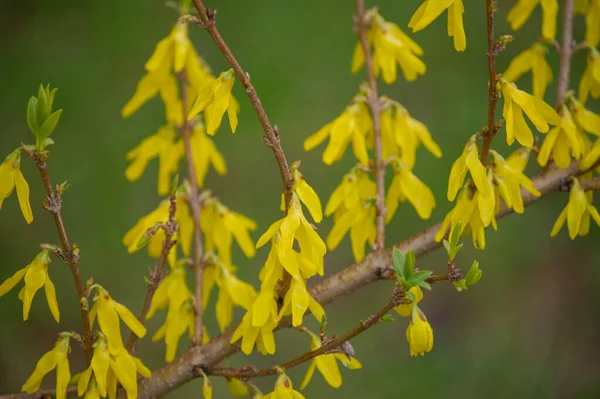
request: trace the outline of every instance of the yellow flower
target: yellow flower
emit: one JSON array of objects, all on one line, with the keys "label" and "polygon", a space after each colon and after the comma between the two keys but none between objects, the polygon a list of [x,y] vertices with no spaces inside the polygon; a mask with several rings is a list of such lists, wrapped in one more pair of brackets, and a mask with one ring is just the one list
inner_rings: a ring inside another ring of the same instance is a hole
[{"label": "yellow flower", "polygon": [[584,236],[589,232],[590,224],[590,216],[600,227],[600,215],[597,210],[592,204],[592,191],[586,193],[579,182],[576,178],[572,178],[572,183],[569,194],[569,199],[568,203],[559,216],[550,234],[551,237],[557,235],[566,221],[567,223],[569,238],[574,239],[578,236]]},{"label": "yellow flower", "polygon": [[173,301],[169,303],[169,308],[165,322],[156,332],[152,337],[152,341],[155,342],[164,338],[166,346],[165,359],[166,362],[172,362],[175,358],[178,345],[180,339],[187,330],[190,337],[194,335],[194,324],[195,312],[191,294],[188,289],[188,294],[182,301],[178,302]]},{"label": "yellow flower", "polygon": [[329,216],[335,213],[336,218],[362,205],[367,199],[376,195],[376,185],[369,177],[369,175],[357,167],[351,169],[344,177],[341,184],[335,189],[325,207],[325,215]]},{"label": "yellow flower", "polygon": [[579,90],[579,101],[585,104],[591,92],[593,98],[600,98],[600,52],[593,48],[590,48],[587,60],[587,65],[580,81]]},{"label": "yellow flower", "polygon": [[542,35],[548,39],[554,39],[556,34],[556,28],[558,9],[558,4],[557,0],[517,0],[517,2],[509,12],[507,18],[513,30],[518,30],[526,23],[536,6],[541,3],[542,13]]},{"label": "yellow flower", "polygon": [[600,137],[600,115],[597,114],[585,108],[585,107],[581,102],[577,101],[574,97],[571,96],[566,99],[568,105],[571,110],[573,118],[578,126],[580,127],[580,130],[586,131],[590,133]]},{"label": "yellow flower", "polygon": [[397,209],[399,202],[404,202],[407,200],[412,204],[420,218],[427,219],[431,216],[432,211],[435,206],[435,197],[429,188],[420,180],[397,158],[394,167],[394,177],[388,191],[386,199],[386,224],[391,221]]},{"label": "yellow flower", "polygon": [[268,394],[263,397],[265,399],[305,399],[305,397],[300,393],[294,390],[292,382],[286,374],[280,374],[276,382],[275,386],[274,391]]},{"label": "yellow flower", "polygon": [[534,139],[532,133],[523,116],[523,111],[534,125],[539,132],[546,133],[549,129],[549,124],[557,125],[560,120],[558,115],[553,108],[542,100],[518,89],[516,85],[501,78],[500,82],[502,94],[504,98],[503,112],[503,116],[506,122],[507,143],[511,145],[515,138],[522,145],[529,148],[533,146]]},{"label": "yellow flower", "polygon": [[[294,183],[292,189],[297,195],[300,200],[307,208],[312,217],[316,223],[321,223],[323,215],[320,199],[314,189],[307,183],[302,174],[297,168],[293,168],[293,173]],[[283,206],[281,210],[285,210],[285,206]]]},{"label": "yellow flower", "polygon": [[410,288],[409,292],[412,294],[413,298],[411,303],[405,304],[400,304],[393,309],[400,315],[404,317],[410,316],[412,312],[413,306],[418,304],[423,298],[423,293],[420,287],[416,286]]},{"label": "yellow flower", "polygon": [[518,171],[523,172],[527,166],[531,153],[531,149],[522,147],[513,152],[506,160],[506,161],[511,168]]},{"label": "yellow flower", "polygon": [[314,300],[308,292],[305,284],[294,279],[290,282],[290,287],[285,296],[284,301],[279,314],[279,319],[285,315],[292,315],[292,325],[295,327],[302,325],[304,313],[309,309],[314,317],[319,322],[321,321],[325,313],[320,304],[315,300]]},{"label": "yellow flower", "polygon": [[239,379],[235,378],[226,378],[227,385],[228,385],[231,396],[237,398],[239,397],[244,398],[250,396],[250,391],[247,384]]},{"label": "yellow flower", "polygon": [[571,162],[571,156],[576,159],[580,159],[582,155],[586,150],[587,146],[586,142],[588,139],[577,127],[567,107],[563,106],[561,109],[561,115],[560,124],[549,131],[544,140],[537,157],[538,162],[542,166],[546,166],[551,154],[556,165],[562,168],[568,167]]},{"label": "yellow flower", "polygon": [[226,175],[227,171],[226,163],[223,156],[214,143],[207,135],[203,125],[200,123],[196,123],[192,132],[191,139],[192,157],[195,171],[196,179],[199,188],[204,187],[204,181],[210,164],[213,168],[220,176]]},{"label": "yellow flower", "polygon": [[366,137],[369,132],[372,128],[372,123],[370,115],[364,96],[359,95],[354,98],[352,102],[338,118],[324,126],[318,131],[309,137],[304,142],[304,150],[310,151],[329,137],[329,142],[322,156],[323,161],[327,166],[342,159],[348,144],[352,143],[352,146],[355,156],[363,166],[369,166],[369,158],[367,150]]},{"label": "yellow flower", "polygon": [[475,141],[475,137],[472,137],[465,147],[460,157],[452,165],[448,184],[447,199],[452,202],[463,185],[466,175],[468,169],[477,188],[482,194],[486,198],[490,197],[492,193],[492,187],[487,176],[486,167],[480,162],[477,146]]},{"label": "yellow flower", "polygon": [[585,40],[589,45],[593,47],[597,47],[600,42],[600,0],[590,0],[590,7],[586,15],[586,33]]},{"label": "yellow flower", "polygon": [[202,63],[201,60],[188,37],[187,25],[183,23],[177,23],[168,37],[160,41],[151,57],[146,63],[145,68],[148,72],[138,83],[135,94],[122,110],[122,116],[125,118],[137,111],[143,104],[159,93],[166,105],[168,120],[177,123],[182,123],[182,115],[181,104],[178,97],[178,84],[171,71],[178,73],[185,68],[192,91],[197,92],[213,79]]},{"label": "yellow flower", "polygon": [[31,394],[39,390],[42,381],[45,375],[56,368],[56,399],[65,399],[67,389],[71,375],[68,359],[68,355],[70,348],[69,344],[71,335],[70,333],[62,333],[52,350],[44,354],[37,363],[33,372],[24,384],[21,389],[24,392]]},{"label": "yellow flower", "polygon": [[152,298],[152,301],[146,319],[153,317],[157,310],[162,310],[173,304],[178,307],[192,295],[186,283],[186,272],[185,265],[180,262],[176,262],[171,268],[170,272],[162,279]]},{"label": "yellow flower", "polygon": [[111,354],[115,355],[124,348],[123,345],[120,327],[120,318],[129,327],[134,334],[141,338],[146,335],[146,329],[128,308],[112,299],[109,293],[103,288],[97,285],[97,292],[94,299],[95,303],[90,312],[90,327],[92,326],[97,315],[100,328],[106,337]]},{"label": "yellow flower", "polygon": [[[270,292],[271,298],[268,298],[269,293],[262,291],[257,297],[252,308],[246,312],[240,324],[236,329],[230,341],[233,344],[242,338],[241,351],[247,355],[251,354],[255,344],[260,352],[264,354],[275,354],[275,342],[273,332],[278,323],[276,304],[273,291]],[[267,315],[266,321],[259,326],[255,326],[253,319],[255,318],[254,313],[255,308],[260,311],[257,322],[262,322],[261,316]],[[267,310],[262,305],[263,303],[267,305]],[[276,306],[270,306],[271,302]]]},{"label": "yellow flower", "polygon": [[116,398],[117,388],[117,380],[126,391],[128,399],[136,399],[138,396],[138,384],[137,373],[147,378],[151,377],[151,372],[142,362],[139,358],[129,354],[125,348],[121,348],[116,354],[111,353],[109,360],[110,369],[108,371],[106,378],[106,384],[108,397],[112,399]]},{"label": "yellow flower", "polygon": [[412,312],[410,323],[406,331],[406,337],[409,344],[410,352],[410,356],[424,355],[425,352],[429,352],[432,349],[434,341],[433,331],[423,312],[416,306],[414,306]]},{"label": "yellow flower", "polygon": [[212,397],[213,387],[211,382],[204,372],[202,372],[203,380],[203,384],[202,388],[203,398],[206,399],[212,399]]},{"label": "yellow flower", "polygon": [[252,258],[255,254],[255,247],[248,231],[255,231],[257,226],[255,221],[241,214],[234,212],[214,198],[206,200],[201,210],[200,216],[201,228],[205,235],[205,248],[207,252],[216,249],[221,262],[229,266],[231,265],[231,253],[232,239],[234,238],[244,253],[248,258]]},{"label": "yellow flower", "polygon": [[[397,64],[399,65],[406,80],[413,81],[419,76],[425,74],[426,70],[426,65],[418,57],[423,55],[423,50],[399,28],[396,24],[385,21],[381,15],[374,9],[367,11],[365,18],[372,22],[368,29],[367,36],[370,47],[374,47],[373,56],[373,64],[374,72],[377,77],[381,73],[384,81],[389,84],[395,82],[397,77]],[[356,73],[362,66],[365,62],[365,58],[361,42],[358,42],[355,47],[352,62],[352,73]]]},{"label": "yellow flower", "polygon": [[252,305],[256,296],[256,291],[251,285],[239,279],[223,264],[219,265],[220,274],[216,278],[217,285],[219,286],[219,293],[216,305],[216,314],[218,323],[221,331],[224,331],[231,323],[232,319],[233,307],[238,306],[248,310]]},{"label": "yellow flower", "polygon": [[503,73],[502,77],[508,82],[515,82],[523,75],[531,69],[533,81],[533,92],[534,96],[543,99],[545,95],[548,86],[552,81],[552,70],[545,58],[548,51],[547,46],[541,43],[537,42],[528,49],[524,51],[511,61],[507,70]]},{"label": "yellow flower", "polygon": [[15,186],[21,211],[27,223],[31,223],[33,220],[33,216],[29,199],[29,186],[20,170],[21,152],[20,148],[14,151],[6,157],[4,161],[0,166],[0,208],[1,210],[4,199],[8,198],[15,188]]},{"label": "yellow flower", "polygon": [[[132,253],[141,248],[138,245],[147,230],[153,228],[159,223],[166,223],[169,217],[169,200],[163,200],[156,209],[147,215],[139,219],[137,223],[127,232],[122,241],[124,245],[128,248],[128,252]],[[193,232],[193,220],[186,202],[186,195],[180,193],[177,197],[176,219],[179,227],[174,237],[181,246],[184,254],[189,256]],[[162,251],[163,243],[165,239],[165,234],[162,229],[158,229],[154,235],[150,238],[148,245],[148,254],[155,258],[159,258]],[[169,259],[172,265],[175,260],[175,250],[172,249],[169,255]]]},{"label": "yellow flower", "polygon": [[235,133],[238,122],[239,104],[232,95],[231,91],[235,80],[233,68],[221,73],[218,78],[205,85],[198,93],[198,95],[192,107],[188,116],[188,120],[192,120],[197,115],[203,111],[207,129],[207,133],[212,136],[220,125],[224,114],[227,110],[230,125],[232,132]]},{"label": "yellow flower", "polygon": [[448,36],[454,37],[454,46],[457,52],[466,50],[466,37],[463,24],[464,5],[462,0],[425,0],[413,15],[408,25],[415,32],[420,31],[426,27],[439,17],[444,10],[448,9]]},{"label": "yellow flower", "polygon": [[386,97],[382,99],[383,105],[383,109],[380,113],[383,154],[384,159],[391,157],[400,157],[398,147],[401,151],[401,158],[403,163],[408,167],[412,169],[416,160],[416,151],[421,144],[437,158],[441,157],[442,153],[438,145],[434,142],[428,129],[423,123],[412,117],[404,107],[397,102]]},{"label": "yellow flower", "polygon": [[[349,359],[345,354],[337,352],[339,353],[333,353],[321,355],[314,358],[311,362],[300,388],[301,391],[308,385],[311,380],[314,373],[315,369],[319,371],[329,385],[335,388],[341,387],[342,381],[342,377],[336,360],[340,361],[344,366],[352,370],[362,368],[362,364],[357,359],[353,357]],[[319,337],[312,333],[308,332],[311,338],[311,351],[318,350],[322,345]]]},{"label": "yellow flower", "polygon": [[83,372],[79,378],[78,385],[78,396],[82,396],[91,390],[97,390],[99,395],[102,397],[106,397],[107,393],[107,383],[106,385],[107,376],[110,366],[110,355],[106,341],[106,339],[102,333],[98,333],[98,338],[94,345],[94,351],[90,366]]},{"label": "yellow flower", "polygon": [[375,216],[376,212],[374,203],[375,199],[371,198],[366,201],[355,208],[346,212],[335,219],[333,228],[330,231],[326,239],[327,247],[331,250],[335,249],[348,231],[350,232],[351,244],[354,257],[356,262],[360,262],[365,257],[365,244],[368,242],[371,246],[374,245],[376,237]]},{"label": "yellow flower", "polygon": [[528,191],[534,195],[539,197],[541,194],[534,186],[532,181],[519,169],[514,169],[500,154],[493,150],[490,150],[490,161],[494,173],[502,180],[506,187],[506,192],[507,194],[505,200],[507,207],[512,208],[517,213],[524,213],[524,206],[521,194],[521,187]]},{"label": "yellow flower", "polygon": [[579,165],[579,170],[587,170],[591,168],[596,164],[597,164],[600,159],[600,139],[597,139],[594,144],[591,148],[589,152],[583,157]]},{"label": "yellow flower", "polygon": [[59,322],[60,314],[56,297],[55,287],[50,279],[48,272],[48,266],[51,260],[46,249],[38,254],[32,262],[24,268],[19,270],[11,277],[5,280],[0,286],[0,297],[4,295],[13,288],[24,278],[26,284],[18,295],[23,302],[23,321],[27,320],[33,299],[37,291],[44,286],[49,309],[57,323]]}]

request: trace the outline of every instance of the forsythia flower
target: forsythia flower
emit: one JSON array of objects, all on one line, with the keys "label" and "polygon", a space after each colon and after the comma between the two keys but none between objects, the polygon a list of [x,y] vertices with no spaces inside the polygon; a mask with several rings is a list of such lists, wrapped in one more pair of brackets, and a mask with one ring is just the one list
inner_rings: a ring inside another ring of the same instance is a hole
[{"label": "forsythia flower", "polygon": [[[415,286],[410,288],[409,292],[412,296],[412,302],[407,304],[400,304],[393,309],[400,315],[404,317],[409,317],[412,312],[413,306],[418,304],[422,300],[423,296],[423,292],[419,286]],[[407,295],[409,298],[411,296]]]},{"label": "forsythia flower", "polygon": [[479,159],[478,151],[474,135],[466,145],[460,157],[453,163],[450,173],[447,194],[447,199],[452,202],[455,198],[462,186],[468,169],[472,177],[474,184],[483,197],[488,198],[492,195],[492,187],[487,175],[486,169]]},{"label": "forsythia flower", "polygon": [[37,291],[44,286],[49,309],[58,324],[60,316],[56,295],[55,288],[48,274],[48,266],[51,260],[46,249],[38,254],[32,262],[24,268],[19,270],[11,277],[5,280],[0,286],[0,297],[4,295],[23,279],[25,280],[25,285],[18,296],[23,302],[23,320],[27,320],[33,299]]},{"label": "forsythia flower", "polygon": [[[132,253],[141,248],[139,244],[147,230],[153,228],[159,223],[166,223],[169,217],[169,200],[167,199],[162,201],[156,209],[147,215],[139,219],[135,226],[130,229],[123,238],[122,242],[128,248],[128,252]],[[181,246],[184,254],[189,256],[193,231],[193,220],[188,205],[177,206],[176,213],[176,219],[179,227],[174,238]],[[148,242],[148,254],[156,259],[160,256],[165,238],[165,234],[162,229],[158,229]],[[186,200],[186,195],[182,194],[177,194],[177,202],[180,204]],[[169,255],[169,260],[174,263],[175,252],[173,249]]]},{"label": "forsythia flower", "polygon": [[589,152],[584,156],[579,165],[579,170],[586,170],[592,168],[596,164],[597,164],[600,159],[600,139],[597,139],[594,144],[591,148]]},{"label": "forsythia flower", "polygon": [[359,168],[355,167],[343,177],[342,183],[335,189],[325,207],[325,215],[329,216],[335,213],[335,219],[348,212],[352,212],[362,205],[367,199],[376,195],[376,184],[369,178],[368,174]]},{"label": "forsythia flower", "polygon": [[397,102],[386,97],[382,97],[383,108],[380,113],[382,145],[383,149],[382,155],[384,159],[391,157],[400,157],[398,147],[401,151],[401,159],[406,166],[412,169],[415,163],[417,149],[421,144],[437,158],[441,157],[442,153],[439,147],[432,138],[428,129],[423,123],[412,117],[404,107]]},{"label": "forsythia flower", "polygon": [[428,26],[432,22],[441,15],[444,10],[448,9],[448,36],[454,37],[454,46],[457,51],[464,51],[466,48],[466,37],[463,24],[464,5],[462,0],[425,0],[413,15],[408,25],[413,31],[413,33],[421,30]]},{"label": "forsythia flower", "polygon": [[31,394],[39,390],[42,381],[45,375],[56,368],[56,399],[65,399],[68,385],[71,377],[70,369],[68,359],[68,354],[70,350],[70,343],[71,333],[61,333],[59,338],[52,350],[44,354],[37,363],[33,372],[24,384],[21,389],[24,392]]},{"label": "forsythia flower", "polygon": [[593,48],[590,48],[587,60],[587,65],[580,81],[579,90],[579,100],[585,104],[590,93],[594,99],[600,97],[600,52]]},{"label": "forsythia flower", "polygon": [[[349,358],[344,353],[339,352],[335,353],[331,353],[318,356],[313,359],[310,364],[304,379],[301,384],[300,390],[303,390],[310,382],[316,368],[319,371],[327,383],[334,388],[340,387],[342,383],[342,377],[336,360],[340,361],[344,366],[352,370],[362,368],[362,364],[354,357]],[[311,351],[316,350],[322,346],[320,338],[307,330],[311,338]]]},{"label": "forsythia flower", "polygon": [[226,378],[226,381],[229,388],[230,393],[232,397],[240,397],[244,398],[250,396],[250,391],[247,384],[236,378]]},{"label": "forsythia flower", "polygon": [[305,399],[305,397],[300,393],[294,390],[292,382],[286,374],[280,374],[276,381],[274,391],[264,396],[263,399]]},{"label": "forsythia flower", "polygon": [[554,39],[556,34],[556,28],[558,9],[558,0],[517,0],[517,2],[509,12],[507,18],[513,30],[517,30],[521,28],[529,18],[536,6],[541,3],[542,13],[542,35],[548,39]]},{"label": "forsythia flower", "polygon": [[145,66],[147,73],[138,83],[135,94],[122,110],[122,116],[125,118],[137,111],[143,104],[159,93],[165,103],[169,120],[173,120],[177,123],[182,123],[181,103],[178,98],[178,84],[171,71],[178,73],[185,69],[192,91],[197,92],[213,79],[211,75],[202,64],[200,58],[188,37],[188,31],[186,23],[176,23],[169,36],[158,43],[155,50]]},{"label": "forsythia flower", "polygon": [[[129,181],[139,180],[151,159],[159,157],[158,183],[158,195],[166,195],[170,192],[172,176],[178,172],[179,163],[185,153],[183,140],[179,138],[175,125],[170,124],[160,128],[157,133],[145,139],[136,147],[128,152],[126,157],[131,163],[126,170],[125,175]],[[222,155],[218,150],[212,140],[207,136],[201,123],[197,122],[194,126],[191,136],[192,155],[198,187],[203,188],[205,178],[207,174],[210,163],[217,173],[223,176],[226,172],[226,165]]]},{"label": "forsythia flower", "polygon": [[[385,21],[381,15],[375,10],[369,10],[364,17],[372,23],[367,33],[367,37],[370,47],[374,47],[373,58],[373,66],[375,75],[379,76],[380,70],[385,82],[390,84],[396,81],[397,73],[397,64],[399,64],[404,76],[407,81],[414,81],[420,75],[424,75],[426,71],[426,67],[422,60],[417,57],[423,56],[423,50],[412,40],[395,24]],[[355,47],[352,62],[352,73],[356,73],[362,66],[365,62],[365,57],[362,45],[359,41]]]},{"label": "forsythia flower", "polygon": [[325,313],[320,304],[312,298],[308,292],[304,282],[299,282],[295,279],[291,281],[289,289],[285,296],[283,304],[279,315],[279,319],[285,315],[292,315],[292,324],[294,327],[299,326],[302,324],[304,313],[309,309],[317,321],[321,321],[323,316]]},{"label": "forsythia flower", "polygon": [[231,265],[231,256],[232,236],[236,241],[243,252],[248,258],[252,258],[256,253],[253,241],[248,231],[255,231],[257,226],[255,221],[241,214],[234,212],[214,198],[211,198],[206,200],[201,210],[200,216],[201,228],[205,235],[205,248],[207,252],[216,249],[220,260],[226,265]]},{"label": "forsythia flower", "polygon": [[546,166],[551,153],[555,164],[562,168],[568,167],[571,162],[571,156],[576,159],[580,159],[582,155],[586,150],[586,136],[577,127],[572,117],[571,113],[565,105],[561,109],[561,115],[560,124],[552,129],[548,133],[545,138],[538,154],[537,159],[541,166]]},{"label": "forsythia flower", "polygon": [[[316,223],[320,223],[322,221],[323,215],[320,199],[315,191],[306,181],[298,169],[300,164],[297,162],[292,166],[294,183],[292,189],[298,196],[300,200],[307,208],[312,217]],[[285,211],[284,197],[282,193],[282,210]]]},{"label": "forsythia flower", "polygon": [[410,356],[416,356],[419,354],[423,356],[425,352],[428,352],[432,349],[434,341],[433,331],[423,312],[415,305],[413,307],[409,326],[406,331],[406,337],[409,344],[410,352]]},{"label": "forsythia flower", "polygon": [[574,97],[571,96],[567,98],[567,103],[572,112],[573,118],[582,131],[586,131],[590,133],[600,137],[600,115],[597,114],[585,108],[583,104],[576,100]]},{"label": "forsythia flower", "polygon": [[[241,349],[246,355],[250,355],[255,344],[260,352],[264,354],[275,354],[275,342],[273,332],[277,325],[278,321],[276,305],[274,297],[274,292],[270,291],[271,298],[267,296],[270,292],[262,291],[255,301],[256,305],[263,294],[265,299],[262,303],[268,304],[269,308],[262,311],[261,314],[266,314],[267,318],[261,325],[255,326],[254,320],[254,307],[260,307],[253,305],[253,308],[247,311],[240,324],[234,332],[230,342],[235,343],[242,338]],[[257,320],[263,322],[262,317]]]},{"label": "forsythia flower", "polygon": [[231,324],[234,305],[248,310],[253,303],[256,297],[256,293],[253,287],[249,284],[239,279],[224,265],[220,264],[219,267],[220,273],[216,278],[217,285],[219,286],[219,293],[216,308],[216,314],[218,323],[221,331],[224,331]]},{"label": "forsythia flower", "polygon": [[111,354],[115,355],[124,348],[120,328],[120,318],[129,327],[134,334],[141,338],[145,336],[146,332],[146,328],[142,325],[129,309],[112,299],[109,293],[103,288],[97,285],[97,291],[94,299],[95,303],[90,312],[90,327],[92,326],[97,315],[98,323],[108,342],[108,346]]},{"label": "forsythia flower", "polygon": [[[521,187],[538,197],[542,194],[534,187],[533,183],[522,171],[517,168],[513,168],[510,163],[503,158],[500,154],[493,150],[490,150],[490,161],[493,171],[496,176],[496,181],[505,185],[505,189],[500,191],[501,195],[505,191],[506,195],[503,195],[507,207],[512,208],[517,213],[524,213],[524,206],[521,194]],[[499,206],[499,201],[496,201],[497,207]]]},{"label": "forsythia flower", "polygon": [[600,0],[575,0],[574,9],[574,15],[580,14],[586,16],[586,29],[585,42],[595,48],[600,42]]},{"label": "forsythia flower", "polygon": [[356,157],[363,166],[368,166],[369,162],[369,158],[367,150],[366,137],[372,128],[372,122],[367,104],[363,95],[360,94],[355,96],[351,104],[347,106],[343,113],[333,121],[324,126],[314,134],[308,137],[304,142],[304,150],[309,151],[316,147],[329,137],[329,142],[322,156],[322,160],[326,165],[330,165],[335,162],[341,160],[349,143],[352,143],[353,151]]},{"label": "forsythia flower", "polygon": [[156,332],[152,337],[152,341],[155,342],[164,338],[166,346],[165,359],[166,362],[172,362],[175,358],[178,345],[180,339],[187,330],[190,337],[193,336],[195,327],[194,323],[195,313],[191,294],[186,286],[187,294],[183,300],[178,302],[170,302],[165,322]]},{"label": "forsythia flower", "polygon": [[150,370],[142,363],[140,359],[129,354],[125,348],[121,349],[117,354],[110,354],[104,335],[100,332],[96,341],[91,364],[81,375],[78,382],[78,395],[81,396],[85,393],[87,398],[90,391],[96,391],[102,397],[108,396],[114,398],[116,394],[117,384],[117,379],[126,391],[128,399],[133,399],[137,398],[137,372],[148,379],[151,375]]},{"label": "forsythia flower", "polygon": [[398,158],[394,163],[394,176],[386,197],[386,222],[389,223],[393,217],[397,209],[399,202],[403,202],[407,200],[412,204],[420,218],[427,219],[431,216],[432,211],[435,206],[435,197],[429,188],[411,172],[409,168],[402,163]]},{"label": "forsythia flower", "polygon": [[547,87],[552,81],[552,70],[545,57],[548,51],[546,45],[538,42],[528,49],[524,51],[511,61],[507,70],[503,73],[502,77],[508,82],[516,82],[522,75],[531,70],[533,81],[533,92],[534,96],[543,99],[545,95]]},{"label": "forsythia flower", "polygon": [[501,78],[500,83],[502,94],[504,98],[503,113],[506,123],[507,142],[510,146],[516,138],[521,145],[529,148],[533,146],[534,139],[532,133],[523,116],[523,111],[539,131],[545,134],[549,129],[549,124],[556,125],[559,123],[560,119],[555,110],[541,99],[533,96],[525,92],[518,89],[516,85]]},{"label": "forsythia flower", "polygon": [[28,183],[26,182],[20,169],[21,153],[20,147],[6,157],[4,161],[0,166],[0,208],[1,210],[4,199],[8,198],[15,188],[15,186],[21,211],[27,223],[31,223],[33,220],[33,216],[29,199],[30,192]]},{"label": "forsythia flower", "polygon": [[592,204],[592,191],[586,193],[577,179],[573,177],[569,195],[569,199],[568,203],[559,216],[550,234],[551,237],[557,235],[566,221],[570,238],[573,239],[578,236],[584,236],[589,232],[590,224],[590,216],[600,227],[600,215],[597,210]]},{"label": "forsythia flower", "polygon": [[231,91],[235,80],[233,68],[221,73],[218,78],[205,85],[198,93],[198,95],[188,115],[188,120],[192,120],[197,115],[203,111],[207,129],[207,133],[212,136],[220,125],[224,114],[227,110],[230,127],[233,133],[235,133],[238,122],[239,105],[236,99],[232,96]]}]

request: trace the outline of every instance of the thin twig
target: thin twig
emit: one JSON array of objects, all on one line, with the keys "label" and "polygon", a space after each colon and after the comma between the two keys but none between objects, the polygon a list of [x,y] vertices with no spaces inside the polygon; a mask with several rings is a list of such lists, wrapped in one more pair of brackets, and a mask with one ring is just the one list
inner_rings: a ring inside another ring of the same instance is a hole
[{"label": "thin twig", "polygon": [[[138,319],[143,325],[150,308],[154,295],[163,277],[164,268],[167,262],[168,256],[176,242],[173,238],[178,228],[176,219],[177,201],[176,194],[171,194],[169,201],[169,216],[167,222],[162,226],[165,236],[160,257],[150,274],[150,281],[148,285],[148,290]],[[130,353],[134,352],[136,348],[137,335],[131,332],[127,348]]]},{"label": "thin twig", "polygon": [[600,191],[600,177],[595,177],[591,179],[581,180],[579,181],[583,189],[587,191]]},{"label": "thin twig", "polygon": [[495,0],[486,0],[487,34],[487,52],[489,76],[488,91],[488,107],[487,122],[483,132],[483,141],[480,159],[483,164],[487,166],[489,152],[491,148],[491,144],[499,128],[495,121],[496,115],[496,106],[499,97],[497,91],[496,56],[499,50],[495,43],[494,22]]},{"label": "thin twig", "polygon": [[78,267],[79,252],[75,250],[76,246],[72,247],[69,241],[61,211],[62,209],[62,194],[60,190],[58,197],[55,193],[46,168],[46,164],[47,154],[40,154],[24,147],[26,152],[33,158],[39,171],[43,181],[47,196],[44,202],[44,208],[53,215],[56,227],[61,241],[62,249],[62,257],[69,267],[77,292],[83,330],[82,338],[87,359],[88,365],[92,357],[92,347],[86,290],[82,281]]},{"label": "thin twig", "polygon": [[188,87],[187,74],[184,68],[179,75],[181,90],[183,122],[179,128],[184,143],[186,158],[187,170],[189,181],[189,199],[188,203],[194,220],[194,239],[195,255],[194,262],[195,284],[195,327],[193,341],[193,345],[201,345],[202,341],[204,320],[202,304],[203,300],[203,274],[204,270],[203,253],[203,241],[200,220],[200,202],[193,158],[193,153],[191,145],[191,136],[192,122],[187,121],[188,111]]},{"label": "thin twig", "polygon": [[367,100],[370,109],[373,122],[374,140],[374,160],[373,169],[375,177],[377,191],[376,212],[376,248],[385,248],[385,166],[382,157],[382,146],[380,126],[380,107],[376,77],[374,71],[372,58],[367,37],[367,30],[368,22],[365,16],[365,7],[364,0],[356,0],[356,28],[363,49],[369,84],[369,96]]},{"label": "thin twig", "polygon": [[563,20],[561,44],[558,85],[557,87],[556,108],[558,111],[561,107],[565,95],[569,87],[569,78],[571,65],[571,61],[573,49],[573,26],[574,0],[564,0]]},{"label": "thin twig", "polygon": [[282,370],[284,371],[304,363],[320,355],[329,353],[339,347],[346,342],[369,329],[380,322],[381,318],[393,308],[400,303],[396,300],[391,299],[387,304],[374,314],[370,316],[346,333],[331,340],[317,349],[305,353],[300,356],[278,366],[268,368],[258,369],[251,366],[245,366],[235,369],[223,367],[216,367],[209,370],[207,374],[236,378],[247,378],[274,375],[278,374]]}]

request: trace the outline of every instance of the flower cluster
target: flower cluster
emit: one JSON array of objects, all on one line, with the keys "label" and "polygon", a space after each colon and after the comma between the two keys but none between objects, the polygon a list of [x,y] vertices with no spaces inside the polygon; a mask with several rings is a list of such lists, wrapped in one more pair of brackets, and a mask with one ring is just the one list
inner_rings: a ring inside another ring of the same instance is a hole
[{"label": "flower cluster", "polygon": [[448,27],[447,25],[448,36],[453,37],[454,41],[454,46],[456,51],[465,51],[466,47],[466,37],[463,22],[463,17],[464,9],[463,0],[425,0],[413,15],[408,25],[414,32],[418,32],[428,26],[446,10],[448,11]]},{"label": "flower cluster", "polygon": [[24,177],[20,169],[21,157],[22,148],[18,148],[6,157],[0,166],[0,208],[1,210],[4,199],[8,198],[16,188],[16,191],[21,211],[27,223],[31,223],[33,220],[33,215],[29,199],[29,186]]}]

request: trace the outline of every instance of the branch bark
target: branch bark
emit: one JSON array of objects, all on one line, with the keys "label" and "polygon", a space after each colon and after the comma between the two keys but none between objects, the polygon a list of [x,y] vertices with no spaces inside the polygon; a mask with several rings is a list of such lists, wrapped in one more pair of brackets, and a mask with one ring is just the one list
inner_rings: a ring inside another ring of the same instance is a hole
[{"label": "branch bark", "polygon": [[359,37],[365,58],[369,87],[369,96],[367,102],[370,109],[373,123],[374,141],[374,156],[373,169],[377,190],[376,213],[376,248],[385,248],[385,165],[382,159],[382,147],[380,123],[380,107],[376,77],[374,71],[372,59],[367,36],[367,32],[368,22],[365,16],[365,7],[364,0],[356,0],[356,23],[357,33]]},{"label": "branch bark", "polygon": [[483,164],[487,166],[489,152],[491,148],[491,144],[499,128],[496,124],[496,107],[498,99],[497,87],[496,55],[498,54],[495,43],[494,22],[495,0],[486,0],[487,32],[487,52],[489,77],[488,90],[488,111],[487,122],[483,132],[483,141],[480,159]]},{"label": "branch bark", "polygon": [[557,89],[556,108],[558,111],[562,105],[563,98],[568,90],[569,84],[569,78],[571,65],[571,61],[573,49],[573,26],[574,0],[564,0],[563,18],[562,35],[560,47],[560,53],[559,76]]}]

